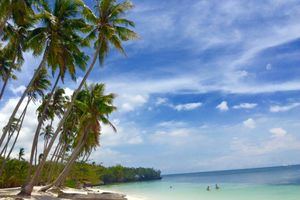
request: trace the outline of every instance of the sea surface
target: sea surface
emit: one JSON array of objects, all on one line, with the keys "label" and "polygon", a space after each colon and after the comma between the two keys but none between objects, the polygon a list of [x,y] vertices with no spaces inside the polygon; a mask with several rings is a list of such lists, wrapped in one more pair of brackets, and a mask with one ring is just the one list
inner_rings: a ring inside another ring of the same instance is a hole
[{"label": "sea surface", "polygon": [[[146,182],[119,184],[99,187],[102,189],[110,190],[130,195],[144,197],[150,200],[300,200],[300,165],[296,165],[292,166],[276,167],[236,170],[208,172],[170,175],[163,176],[162,180]],[[215,189],[215,184],[219,185],[220,189]],[[210,191],[207,191],[207,186],[210,186]]]}]

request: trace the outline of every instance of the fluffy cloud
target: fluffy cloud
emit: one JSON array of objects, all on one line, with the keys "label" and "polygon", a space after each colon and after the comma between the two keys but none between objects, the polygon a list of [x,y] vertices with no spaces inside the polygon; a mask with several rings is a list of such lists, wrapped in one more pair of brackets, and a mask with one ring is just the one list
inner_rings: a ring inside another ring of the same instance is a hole
[{"label": "fluffy cloud", "polygon": [[[125,94],[123,95],[122,95],[118,98],[117,96],[117,104],[120,111],[125,112],[133,111],[137,108],[143,106],[148,100],[148,95],[129,95]],[[121,105],[118,105],[119,104]]]},{"label": "fluffy cloud", "polygon": [[273,137],[277,137],[278,138],[283,137],[287,135],[287,131],[285,129],[281,128],[273,128],[269,130],[270,134],[271,132]]},{"label": "fluffy cloud", "polygon": [[136,124],[129,123],[125,123],[127,122],[122,123],[118,120],[113,120],[113,124],[115,125],[117,129],[117,130],[116,134],[109,126],[103,126],[101,141],[101,145],[105,147],[113,147],[125,145],[135,145],[142,144],[144,141],[142,134],[143,131],[139,130],[135,125]]},{"label": "fluffy cloud", "polygon": [[252,109],[256,107],[258,105],[255,103],[241,103],[241,104],[233,106],[234,109]]},{"label": "fluffy cloud", "polygon": [[254,129],[256,126],[256,122],[251,118],[248,119],[243,122],[244,126],[250,129]]},{"label": "fluffy cloud", "polygon": [[201,102],[197,102],[195,103],[179,104],[172,107],[176,110],[179,111],[187,111],[196,109],[202,106],[203,104]]},{"label": "fluffy cloud", "polygon": [[217,104],[216,108],[223,112],[225,112],[229,110],[228,104],[227,101],[222,101],[218,106]]},{"label": "fluffy cloud", "polygon": [[285,112],[293,109],[300,106],[300,103],[293,103],[285,106],[281,106],[275,105],[277,106],[271,106],[270,108],[270,112],[275,112],[273,113],[280,112]]}]

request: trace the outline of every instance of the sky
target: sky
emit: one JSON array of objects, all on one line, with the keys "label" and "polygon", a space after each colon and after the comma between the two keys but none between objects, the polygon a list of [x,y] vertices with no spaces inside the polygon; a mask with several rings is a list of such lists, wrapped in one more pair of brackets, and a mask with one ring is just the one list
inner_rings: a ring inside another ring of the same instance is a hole
[{"label": "sky", "polygon": [[[91,156],[92,161],[109,166],[117,164],[134,167],[153,167],[160,170],[165,174],[282,165],[299,164],[300,136],[300,123],[299,119],[300,103],[300,0],[251,0],[226,0],[221,2],[217,0],[134,0],[135,8],[126,16],[136,22],[135,30],[140,36],[140,40],[124,43],[128,57],[124,57],[113,50],[105,62],[104,67],[96,66],[88,80],[89,83],[104,82],[108,91],[118,94],[115,103],[118,109],[110,118],[119,131],[115,133],[108,127],[103,127],[100,146]],[[0,125],[3,127],[17,101],[40,59],[27,52],[22,72],[18,74],[19,80],[8,85],[8,90],[0,108]],[[35,110],[39,102],[30,105],[21,137],[16,148],[25,147],[25,152],[29,152],[36,123]],[[77,84],[68,78],[63,86],[70,94]],[[83,76],[80,72],[78,80]],[[86,50],[90,55],[92,50]],[[92,1],[86,1],[89,5]]]}]

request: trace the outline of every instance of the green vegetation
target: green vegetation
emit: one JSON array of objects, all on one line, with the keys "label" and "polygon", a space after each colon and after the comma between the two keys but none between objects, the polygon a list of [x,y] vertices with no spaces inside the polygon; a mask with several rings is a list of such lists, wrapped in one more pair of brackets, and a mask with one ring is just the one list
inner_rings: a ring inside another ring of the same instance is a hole
[{"label": "green vegetation", "polygon": [[[160,171],[155,170],[151,168],[129,168],[119,165],[111,167],[104,167],[100,165],[94,164],[90,164],[83,162],[76,162],[72,167],[65,180],[63,185],[75,188],[85,186],[90,186],[115,183],[120,183],[138,181],[144,181],[151,180],[160,179]],[[0,188],[17,187],[22,185],[26,177],[26,173],[29,169],[29,163],[26,161],[16,159],[12,159],[7,162],[3,171],[3,174],[0,178]],[[50,168],[54,166],[57,168],[49,177],[48,171],[44,171],[42,174],[38,184],[44,185],[56,178],[59,172],[59,170],[65,166],[62,164],[56,165],[55,163],[47,162],[46,161],[45,168]],[[0,163],[4,160],[2,159]]]}]

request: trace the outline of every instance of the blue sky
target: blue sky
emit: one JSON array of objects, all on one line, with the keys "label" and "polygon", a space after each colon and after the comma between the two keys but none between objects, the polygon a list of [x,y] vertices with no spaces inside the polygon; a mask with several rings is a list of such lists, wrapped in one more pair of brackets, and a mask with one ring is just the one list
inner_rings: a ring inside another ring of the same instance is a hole
[{"label": "blue sky", "polygon": [[[125,58],[113,50],[103,68],[96,66],[88,82],[103,82],[107,84],[107,91],[116,93],[118,110],[111,118],[118,128],[118,134],[104,127],[101,147],[92,155],[92,159],[105,165],[122,164],[128,166],[137,166],[154,167],[160,169],[165,173],[170,173],[282,165],[300,163],[299,151],[300,147],[300,123],[299,119],[300,103],[300,65],[300,21],[300,0],[269,0],[262,1],[226,0],[221,2],[216,0],[167,0],[163,1],[153,0],[136,0],[134,10],[127,15],[136,22],[136,30],[142,39],[124,44],[129,57]],[[27,52],[23,72],[19,74],[19,81],[9,85],[9,89],[0,111],[3,124],[6,118],[40,58],[34,58]],[[29,144],[32,138],[31,131],[36,123],[33,121],[36,105],[32,105],[25,126],[25,133],[21,136],[22,144],[29,151]],[[77,84],[67,80],[64,86],[71,92]]]}]

